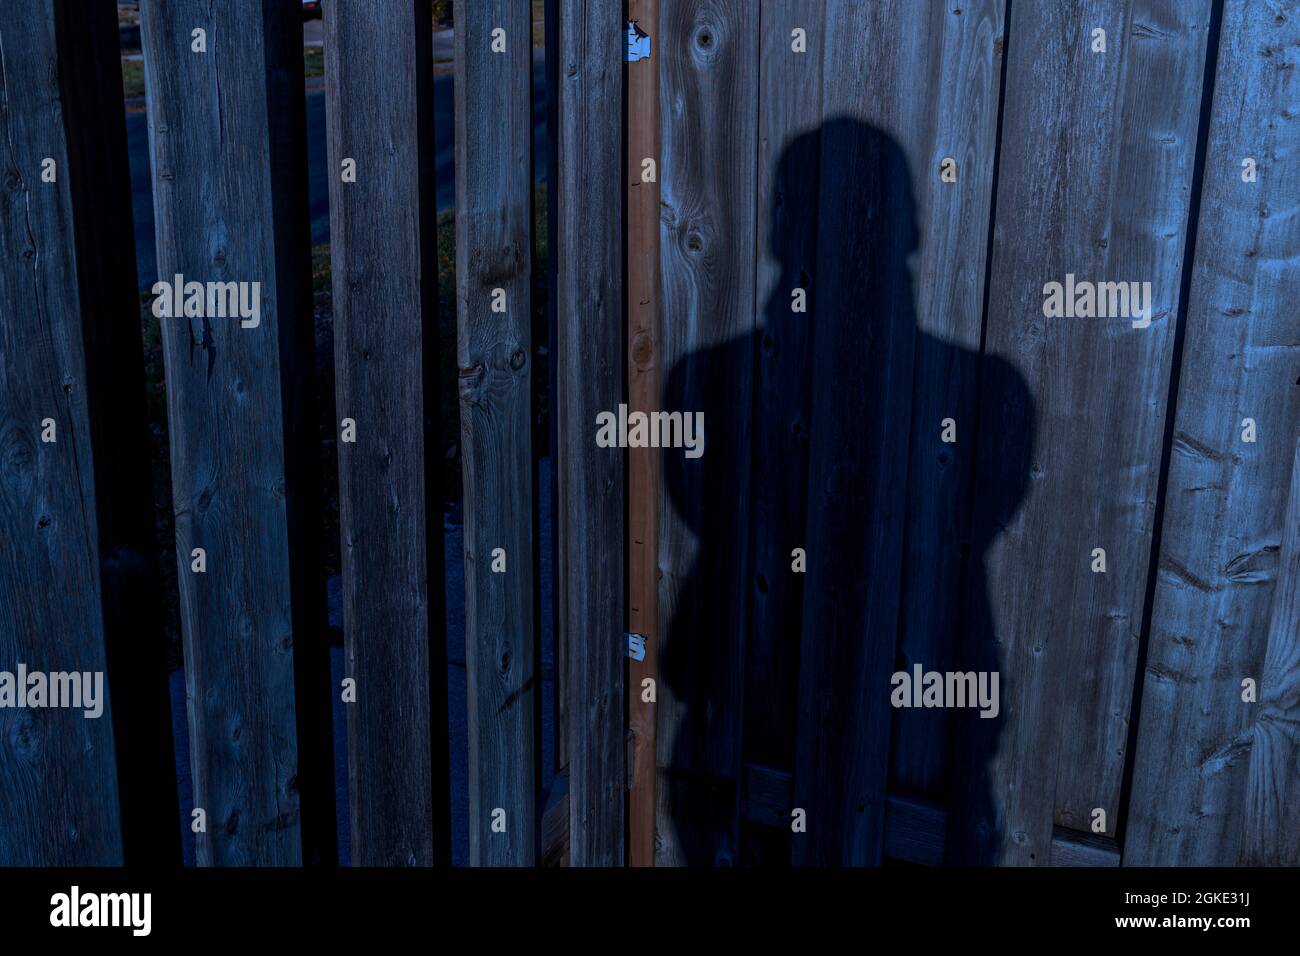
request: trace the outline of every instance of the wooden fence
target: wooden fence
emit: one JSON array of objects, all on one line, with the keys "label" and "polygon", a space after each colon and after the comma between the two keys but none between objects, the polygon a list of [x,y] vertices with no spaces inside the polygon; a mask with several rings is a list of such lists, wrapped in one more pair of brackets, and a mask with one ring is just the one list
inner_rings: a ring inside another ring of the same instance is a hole
[{"label": "wooden fence", "polygon": [[[705,409],[710,449],[695,469],[668,454],[658,550],[661,695],[658,707],[659,863],[952,861],[1027,864],[1296,862],[1296,630],[1289,600],[1287,482],[1300,419],[1295,377],[1300,270],[1294,150],[1298,8],[1292,3],[807,3],[658,0],[662,210],[659,361],[666,403]],[[1002,672],[1001,715],[986,721],[962,711],[889,708],[891,674],[917,667]],[[1045,317],[1044,284],[1070,275],[1097,281],[1150,280],[1150,322]],[[807,573],[791,573],[792,549],[806,548]],[[814,304],[794,314],[791,296],[802,288]],[[795,807],[806,813],[807,833],[791,833]]]},{"label": "wooden fence", "polygon": [[[876,864],[886,860],[1032,865],[1300,863],[1300,313],[1300,5],[1293,0],[1084,0],[1056,4],[992,1],[548,0],[546,24],[550,329],[535,341],[534,46],[527,0],[457,3],[455,40],[456,381],[439,373],[432,16],[425,0],[324,4],[336,430],[320,436],[309,252],[301,12],[290,0],[142,0],[158,273],[166,282],[257,283],[257,316],[185,312],[161,319],[194,813],[183,818],[177,793],[155,538],[123,104],[113,3],[14,0],[0,16],[0,672],[107,672],[105,720],[72,709],[0,706],[0,865],[177,863],[185,828],[201,865],[325,865],[338,863],[331,701],[346,702],[348,831],[354,865],[444,865],[452,846],[439,401],[456,392],[463,471],[469,862],[474,865]],[[342,685],[330,678],[322,549],[321,439],[337,447],[345,652]],[[619,408],[704,414],[706,450],[598,447],[596,416]],[[890,706],[897,672],[999,674],[998,710]],[[1067,318],[1045,314],[1046,283],[1150,283],[1138,314]],[[554,570],[559,773],[543,789],[541,594],[544,562]],[[554,495],[542,501],[534,423],[547,403]],[[627,662],[627,631],[644,639],[644,658]],[[555,552],[543,554],[541,525],[554,518]]]}]

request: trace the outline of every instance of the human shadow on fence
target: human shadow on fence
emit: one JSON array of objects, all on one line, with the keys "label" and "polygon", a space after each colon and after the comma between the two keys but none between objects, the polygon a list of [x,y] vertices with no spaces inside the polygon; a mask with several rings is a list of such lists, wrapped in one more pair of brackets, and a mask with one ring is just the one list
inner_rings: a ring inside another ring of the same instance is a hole
[{"label": "human shadow on fence", "polygon": [[[759,205],[769,220],[770,290],[754,332],[683,356],[664,379],[663,409],[704,413],[705,451],[698,459],[667,449],[662,466],[673,510],[694,539],[694,563],[674,596],[670,581],[659,670],[668,693],[672,729],[660,742],[660,861],[710,866],[743,861],[737,827],[744,764],[773,763],[793,776],[793,802],[807,813],[807,831],[793,836],[794,862],[831,865],[880,859],[890,758],[892,674],[897,671],[1001,671],[983,555],[1015,513],[1026,492],[1034,434],[1034,406],[1022,376],[1008,362],[921,332],[909,260],[921,247],[910,170],[901,146],[881,130],[855,119],[834,119],[790,142]],[[944,709],[922,719],[925,745],[942,754],[941,793],[927,795],[948,808],[944,859],[951,863],[994,864],[1001,837],[989,771],[1004,717],[981,717],[978,709]],[[900,593],[905,587],[961,610],[932,617],[935,632],[912,644],[933,649],[936,659],[908,660],[898,640]],[[958,441],[944,443],[941,421],[911,423],[915,389],[937,388],[949,378],[970,384],[967,406],[952,409]],[[907,488],[938,499],[939,520],[913,526]],[[730,250],[720,249],[718,262],[699,265],[719,282],[735,281]],[[794,571],[795,548],[806,550],[807,571]],[[797,311],[798,289],[807,290],[806,311]]]}]

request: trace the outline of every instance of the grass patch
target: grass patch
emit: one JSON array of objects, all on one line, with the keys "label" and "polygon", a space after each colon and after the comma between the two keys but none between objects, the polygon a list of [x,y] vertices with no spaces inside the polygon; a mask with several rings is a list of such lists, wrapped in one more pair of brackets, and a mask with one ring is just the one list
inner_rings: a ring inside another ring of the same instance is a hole
[{"label": "grass patch", "polygon": [[315,77],[324,76],[323,47],[304,47],[304,77]]},{"label": "grass patch", "polygon": [[144,73],[144,66],[143,61],[123,60],[121,62],[124,96],[126,99],[140,98],[145,96]]}]

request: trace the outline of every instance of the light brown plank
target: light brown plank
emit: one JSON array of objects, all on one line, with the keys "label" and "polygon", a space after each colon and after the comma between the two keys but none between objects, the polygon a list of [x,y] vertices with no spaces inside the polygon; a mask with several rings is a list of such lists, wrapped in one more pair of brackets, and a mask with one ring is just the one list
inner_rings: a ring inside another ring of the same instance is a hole
[{"label": "light brown plank", "polygon": [[[627,64],[626,80],[627,118],[627,258],[626,281],[629,411],[653,412],[660,409],[659,342],[659,189],[657,169],[660,163],[658,80],[659,55],[658,0],[629,0],[627,17],[651,37],[651,58]],[[628,859],[631,866],[654,866],[657,703],[643,701],[643,679],[658,680],[658,514],[662,492],[659,450],[639,447],[628,451],[628,630],[645,638],[645,660],[629,660],[627,693],[631,759],[628,805]],[[657,172],[651,181],[642,181],[642,162],[652,158]]]}]

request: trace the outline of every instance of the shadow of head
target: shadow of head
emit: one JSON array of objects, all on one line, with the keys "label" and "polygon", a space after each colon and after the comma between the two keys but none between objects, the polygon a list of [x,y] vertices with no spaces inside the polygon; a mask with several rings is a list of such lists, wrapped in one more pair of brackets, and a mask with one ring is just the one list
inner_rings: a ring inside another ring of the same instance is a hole
[{"label": "shadow of head", "polygon": [[[758,290],[752,334],[728,317],[702,310],[695,320],[696,339],[721,343],[687,353],[671,369],[663,391],[666,410],[704,411],[707,454],[691,461],[674,449],[664,455],[665,478],[676,513],[697,536],[719,532],[716,506],[705,511],[705,502],[733,501],[751,461],[750,439],[762,442],[772,430],[784,430],[797,447],[808,444],[808,386],[813,376],[831,371],[813,361],[814,336],[827,336],[854,352],[845,383],[844,414],[862,413],[884,375],[890,387],[899,388],[895,367],[909,365],[916,322],[909,258],[920,246],[910,168],[900,143],[874,125],[840,116],[792,138],[769,175],[760,175],[756,214],[767,219],[755,277],[738,257],[707,263],[691,281],[703,284],[697,300],[721,305],[751,299],[745,284],[754,283]],[[717,334],[724,321],[743,334],[728,339]],[[665,323],[684,318],[665,315]]]},{"label": "shadow of head", "polygon": [[[809,281],[813,273],[803,271],[818,253],[824,268],[862,270],[862,281],[916,250],[920,243],[909,163],[900,144],[877,126],[849,117],[836,117],[791,139],[779,158],[766,200],[769,219],[768,253],[782,265],[784,275],[803,273]],[[816,248],[820,225],[829,230],[820,250]],[[836,252],[837,237],[850,241],[849,247]]]}]

